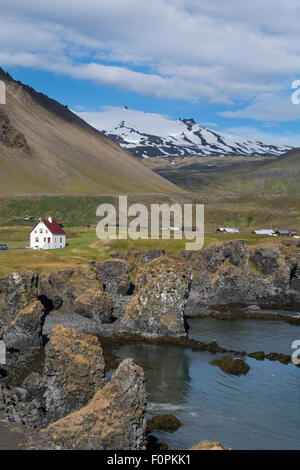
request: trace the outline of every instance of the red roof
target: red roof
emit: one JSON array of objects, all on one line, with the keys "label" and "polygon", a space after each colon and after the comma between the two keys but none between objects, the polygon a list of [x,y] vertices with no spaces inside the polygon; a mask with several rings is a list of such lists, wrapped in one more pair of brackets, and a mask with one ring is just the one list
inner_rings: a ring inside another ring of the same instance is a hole
[{"label": "red roof", "polygon": [[53,235],[66,235],[65,231],[62,228],[56,221],[49,222],[49,220],[42,220],[42,221],[48,229]]}]

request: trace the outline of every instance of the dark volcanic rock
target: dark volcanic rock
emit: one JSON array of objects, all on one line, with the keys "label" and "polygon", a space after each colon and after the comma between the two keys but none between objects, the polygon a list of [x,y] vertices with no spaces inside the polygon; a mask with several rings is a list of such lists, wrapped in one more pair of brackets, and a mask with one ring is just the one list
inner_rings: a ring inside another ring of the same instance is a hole
[{"label": "dark volcanic rock", "polygon": [[126,450],[144,450],[146,446],[146,420],[145,416],[146,396],[143,370],[129,359],[122,362],[106,386],[96,392],[91,401],[83,408],[67,416],[52,424],[44,431],[58,444],[67,449]]},{"label": "dark volcanic rock", "polygon": [[161,249],[154,249],[139,253],[134,253],[134,257],[139,259],[140,262],[142,262],[142,264],[146,264],[158,258],[166,255],[166,254],[165,250]]},{"label": "dark volcanic rock", "polygon": [[267,275],[273,275],[279,266],[280,251],[278,247],[263,247],[252,250],[250,254],[250,260],[261,273]]},{"label": "dark volcanic rock", "polygon": [[229,374],[238,375],[244,375],[248,373],[250,369],[250,368],[246,362],[239,358],[226,357],[221,359],[211,361],[211,364],[219,367],[225,372]]},{"label": "dark volcanic rock", "polygon": [[214,245],[206,249],[198,251],[183,251],[181,254],[192,268],[200,272],[215,273],[225,264],[229,264],[249,271],[248,261],[249,263],[249,253],[247,249],[247,243],[242,240],[237,240],[218,245]]},{"label": "dark volcanic rock", "polygon": [[30,148],[24,135],[13,126],[8,116],[4,111],[0,109],[0,142],[6,146],[12,148],[18,149],[24,152],[29,155],[32,153]]},{"label": "dark volcanic rock", "polygon": [[96,272],[88,267],[82,267],[81,269],[56,272],[49,275],[44,275],[40,276],[38,293],[43,302],[48,305],[49,311],[58,311],[62,314],[70,315],[74,312],[79,314],[93,321],[100,326],[103,323],[112,322],[112,303],[105,293],[103,292],[101,283],[97,278]]},{"label": "dark volcanic rock", "polygon": [[105,367],[102,350],[97,337],[90,335],[80,333],[73,329],[58,325],[53,331],[50,341],[46,347],[45,371],[44,371],[46,391],[45,393],[47,416],[51,422],[62,417],[73,411],[77,410],[88,403],[98,389],[104,386],[105,376]]},{"label": "dark volcanic rock", "polygon": [[130,271],[128,263],[124,260],[120,259],[109,259],[97,267],[97,278],[101,281],[103,290],[109,297],[112,301],[113,309],[113,316],[117,318],[121,317],[124,313],[127,305],[132,297],[134,287],[130,279]]},{"label": "dark volcanic rock", "polygon": [[16,386],[12,384],[8,384],[0,383],[0,418],[26,426],[37,427],[45,426],[45,410],[43,401],[31,396],[25,388]]},{"label": "dark volcanic rock", "polygon": [[97,271],[98,280],[100,277],[105,292],[118,294],[127,295],[131,287],[131,284],[129,272],[129,267],[126,261],[119,259],[111,259],[103,262],[98,268]]},{"label": "dark volcanic rock", "polygon": [[248,354],[248,356],[256,359],[257,360],[264,360],[265,358],[265,353],[262,351],[257,351],[259,352],[255,352]]},{"label": "dark volcanic rock", "polygon": [[13,273],[4,278],[0,279],[0,336],[4,334],[11,323],[15,319],[19,312],[33,302],[37,300],[38,275],[30,272],[25,273]]},{"label": "dark volcanic rock", "polygon": [[137,294],[134,298],[128,305],[124,316],[121,321],[124,329],[147,336],[182,336],[186,335],[186,326],[184,316],[184,308],[190,287],[191,278],[191,274],[186,264],[167,258],[162,258],[148,263],[145,267],[141,268],[137,276]]},{"label": "dark volcanic rock", "polygon": [[21,310],[19,312],[6,330],[3,339],[7,348],[24,349],[39,347],[42,345],[42,329],[45,313],[44,306],[37,300],[36,300]]},{"label": "dark volcanic rock", "polygon": [[150,432],[158,430],[169,432],[173,432],[179,429],[182,425],[182,424],[179,419],[174,416],[169,414],[164,414],[166,415],[158,415],[153,417],[149,420],[147,422],[146,432]]},{"label": "dark volcanic rock", "polygon": [[263,247],[252,250],[250,255],[244,242],[236,241],[210,247],[199,252],[183,252],[182,254],[194,271],[194,277],[189,297],[185,309],[185,315],[192,316],[206,315],[218,310],[224,312],[237,307],[245,311],[246,307],[255,305],[255,309],[259,311],[260,308],[290,308],[297,309],[300,305],[300,277],[298,273],[298,264],[294,257],[288,257],[283,255],[279,247]]}]

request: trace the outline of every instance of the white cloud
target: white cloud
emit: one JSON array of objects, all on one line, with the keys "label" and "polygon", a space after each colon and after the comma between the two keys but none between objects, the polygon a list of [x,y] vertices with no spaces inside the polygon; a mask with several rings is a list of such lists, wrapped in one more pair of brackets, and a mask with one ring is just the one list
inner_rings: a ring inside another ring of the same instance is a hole
[{"label": "white cloud", "polygon": [[71,0],[44,2],[37,0],[0,0],[0,61],[3,66],[19,65],[49,70],[79,78],[89,79],[105,85],[111,85],[131,91],[157,97],[184,99],[194,101],[205,99],[216,102],[232,103],[237,99],[249,100],[255,98],[259,101],[254,102],[257,112],[250,107],[238,112],[258,114],[263,97],[268,93],[279,94],[289,80],[300,77],[300,31],[299,27],[300,5],[297,0],[254,0],[246,2],[235,0],[200,2],[196,0],[88,0],[82,2]]},{"label": "white cloud", "polygon": [[272,93],[264,93],[255,98],[251,104],[241,109],[218,113],[223,117],[241,119],[253,119],[259,121],[280,122],[284,122],[300,120],[300,105],[296,105],[292,103],[291,98],[293,89],[290,94],[291,95],[283,96]]}]

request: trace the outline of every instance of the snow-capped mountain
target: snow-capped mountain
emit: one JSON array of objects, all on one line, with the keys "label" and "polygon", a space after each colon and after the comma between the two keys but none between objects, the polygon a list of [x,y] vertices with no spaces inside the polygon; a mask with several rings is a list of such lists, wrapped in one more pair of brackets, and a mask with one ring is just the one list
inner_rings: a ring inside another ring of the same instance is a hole
[{"label": "snow-capped mountain", "polygon": [[198,124],[192,119],[180,119],[175,121],[158,114],[152,114],[125,108],[112,108],[99,112],[82,112],[77,114],[94,127],[110,138],[118,142],[124,148],[139,157],[168,157],[197,155],[206,156],[212,155],[231,156],[264,156],[279,155],[288,151],[292,147],[266,144],[261,142],[223,133],[208,129]]}]

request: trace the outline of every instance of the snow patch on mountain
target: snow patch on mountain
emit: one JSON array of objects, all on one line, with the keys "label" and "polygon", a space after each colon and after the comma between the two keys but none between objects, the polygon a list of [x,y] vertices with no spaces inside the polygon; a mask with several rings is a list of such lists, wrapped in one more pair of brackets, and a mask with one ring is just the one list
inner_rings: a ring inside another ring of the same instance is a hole
[{"label": "snow patch on mountain", "polygon": [[216,155],[225,156],[266,156],[279,155],[288,151],[292,147],[267,144],[237,136],[211,130],[198,124],[192,119],[179,119],[175,121],[163,115],[132,110],[127,107],[121,108],[109,107],[100,112],[82,112],[77,114],[94,127],[110,138],[116,141],[123,147],[136,156],[145,158],[150,157],[168,157],[197,155],[204,156]]}]

